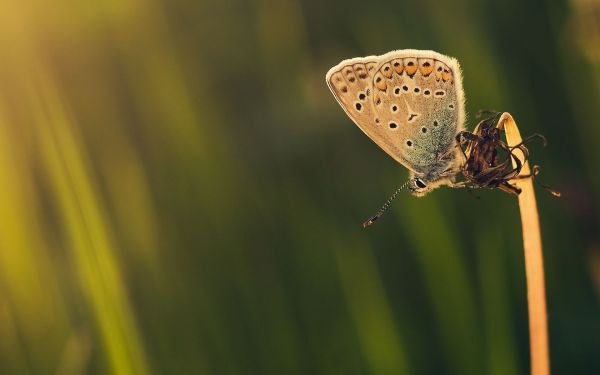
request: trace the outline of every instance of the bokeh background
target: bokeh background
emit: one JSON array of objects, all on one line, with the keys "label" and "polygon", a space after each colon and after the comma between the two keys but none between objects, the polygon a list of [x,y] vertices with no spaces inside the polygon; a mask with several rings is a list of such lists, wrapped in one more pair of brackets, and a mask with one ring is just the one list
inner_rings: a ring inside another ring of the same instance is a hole
[{"label": "bokeh background", "polygon": [[532,160],[543,167],[541,179],[564,193],[560,200],[538,189],[546,268],[552,367],[555,374],[600,374],[600,201],[600,2],[591,0],[501,1],[457,0],[453,1],[181,0],[10,0],[0,2],[0,374],[527,374],[529,369],[526,293],[518,207],[514,198],[500,191],[478,191],[479,200],[464,191],[441,189],[421,200],[403,193],[383,220],[366,231],[360,226],[407,177],[406,170],[381,151],[348,119],[325,86],[324,73],[342,59],[405,48],[432,49],[458,58],[464,71],[470,129],[477,109],[488,108],[512,112],[524,135],[538,131],[548,136],[549,146],[531,145]]}]

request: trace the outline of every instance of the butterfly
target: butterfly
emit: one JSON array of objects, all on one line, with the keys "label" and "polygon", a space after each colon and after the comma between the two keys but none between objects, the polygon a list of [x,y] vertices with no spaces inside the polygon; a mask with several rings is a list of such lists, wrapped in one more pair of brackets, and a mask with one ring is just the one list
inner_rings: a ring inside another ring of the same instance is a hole
[{"label": "butterfly", "polygon": [[[409,170],[409,180],[398,189],[393,194],[377,213],[362,225],[369,226],[382,215],[401,190],[407,187],[416,196],[423,196],[440,186],[479,188],[499,188],[509,193],[518,195],[521,191],[510,183],[511,179],[535,177],[539,171],[539,166],[533,166],[534,173],[527,176],[520,175],[521,170],[529,155],[525,143],[536,138],[546,141],[542,135],[534,134],[519,145],[510,147],[500,139],[500,129],[496,127],[501,113],[496,113],[480,122],[473,134],[465,130],[465,103],[461,71],[458,60],[433,51],[406,49],[393,51],[379,56],[362,57],[345,60],[330,69],[326,75],[326,82],[337,101],[348,115],[368,137],[393,158]],[[526,157],[522,162],[514,153],[517,148]],[[465,181],[456,182],[456,177],[460,171]],[[541,185],[557,197],[561,194]]]},{"label": "butterfly", "polygon": [[452,184],[452,180],[458,171],[458,151],[455,146],[455,135],[464,129],[465,114],[461,72],[457,60],[435,52],[408,49],[394,51],[381,55],[344,60],[329,70],[326,76],[326,81],[334,96],[351,119],[381,148],[410,171],[409,186],[414,195],[423,196],[439,186]]},{"label": "butterfly", "polygon": [[381,209],[385,210],[398,191],[407,186],[414,196],[423,196],[442,185],[455,186],[455,175],[460,171],[461,157],[460,150],[456,146],[456,135],[464,130],[465,114],[461,70],[457,60],[433,51],[406,49],[389,52],[383,55],[354,58],[342,61],[327,72],[326,81],[335,98],[347,114],[366,135],[388,154],[410,171],[409,179]]}]

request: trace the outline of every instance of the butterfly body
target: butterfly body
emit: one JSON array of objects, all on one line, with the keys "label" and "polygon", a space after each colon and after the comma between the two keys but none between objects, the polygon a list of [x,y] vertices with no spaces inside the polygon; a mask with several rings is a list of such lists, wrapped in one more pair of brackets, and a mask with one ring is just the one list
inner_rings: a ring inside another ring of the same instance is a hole
[{"label": "butterfly body", "polygon": [[409,187],[414,195],[422,196],[439,186],[453,184],[455,176],[460,170],[461,155],[456,145],[455,135],[464,129],[465,118],[461,71],[458,62],[453,58],[431,51],[406,49],[394,51],[378,56],[355,58],[343,61],[329,70],[326,76],[327,84],[338,102],[359,128],[387,153],[410,171]]}]

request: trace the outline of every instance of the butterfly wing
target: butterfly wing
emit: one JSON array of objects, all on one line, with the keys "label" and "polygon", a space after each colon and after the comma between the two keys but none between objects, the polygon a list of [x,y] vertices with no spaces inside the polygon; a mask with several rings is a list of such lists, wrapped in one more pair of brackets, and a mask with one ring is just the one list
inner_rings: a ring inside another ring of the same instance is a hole
[{"label": "butterfly wing", "polygon": [[377,115],[373,99],[373,78],[377,67],[380,63],[380,55],[367,57],[345,60],[330,69],[326,76],[327,83],[334,96],[347,114],[358,126],[362,131],[387,153],[399,162],[407,166],[407,164],[398,148],[398,143],[393,134],[383,127]]},{"label": "butterfly wing", "polygon": [[[456,60],[432,51],[406,50],[398,50],[379,56],[360,59],[345,60],[330,70],[327,75],[328,85],[346,112],[362,130],[392,157],[412,171],[426,174],[445,157],[453,146],[455,134],[464,128],[464,98],[460,68]],[[357,61],[366,60],[371,64],[376,61],[375,67],[367,71],[371,82],[362,82],[350,79],[356,74],[354,65]],[[370,90],[365,105],[360,102],[360,92]]]}]

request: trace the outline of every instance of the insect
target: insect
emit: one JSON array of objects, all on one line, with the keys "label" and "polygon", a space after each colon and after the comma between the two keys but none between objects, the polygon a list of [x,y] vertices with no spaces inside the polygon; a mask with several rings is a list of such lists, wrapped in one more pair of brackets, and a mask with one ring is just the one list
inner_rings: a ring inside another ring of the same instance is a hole
[{"label": "insect", "polygon": [[[361,130],[389,155],[409,170],[409,180],[394,192],[390,198],[377,213],[362,225],[369,226],[382,215],[399,192],[407,187],[413,195],[421,197],[440,186],[461,187],[501,187],[508,191],[508,179],[519,174],[520,169],[502,174],[500,170],[508,165],[504,160],[500,166],[496,153],[491,150],[503,145],[493,130],[480,128],[489,132],[482,136],[464,131],[465,113],[461,70],[457,60],[433,51],[407,49],[394,51],[378,56],[361,57],[345,60],[330,69],[325,76],[327,84],[336,99],[350,118],[356,123]],[[466,149],[473,150],[477,156],[465,167]],[[476,170],[477,163],[487,164],[486,174],[480,175],[481,170]],[[456,183],[456,177],[460,171],[468,180]]]}]

